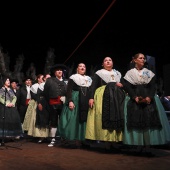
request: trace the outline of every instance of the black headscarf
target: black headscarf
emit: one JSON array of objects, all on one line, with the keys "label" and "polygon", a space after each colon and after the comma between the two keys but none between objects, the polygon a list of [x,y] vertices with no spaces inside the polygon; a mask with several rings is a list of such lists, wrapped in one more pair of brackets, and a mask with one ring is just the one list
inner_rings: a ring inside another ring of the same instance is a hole
[{"label": "black headscarf", "polygon": [[0,75],[0,87],[1,89],[4,85],[7,79],[10,79],[10,77],[6,75]]}]

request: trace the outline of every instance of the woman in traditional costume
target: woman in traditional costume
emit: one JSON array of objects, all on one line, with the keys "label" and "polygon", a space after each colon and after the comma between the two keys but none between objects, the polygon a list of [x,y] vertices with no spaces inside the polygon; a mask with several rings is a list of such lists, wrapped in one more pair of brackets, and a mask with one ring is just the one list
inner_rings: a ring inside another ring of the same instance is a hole
[{"label": "woman in traditional costume", "polygon": [[88,107],[89,95],[89,89],[91,85],[92,81],[91,77],[90,77],[85,74],[86,72],[86,67],[84,63],[79,63],[77,69],[77,73],[70,76],[69,79],[67,87],[66,103],[64,105],[61,115],[59,123],[59,135],[69,141],[75,141],[75,142],[77,146],[75,147],[80,147],[80,146],[85,139],[85,135],[87,116],[88,111],[89,105]]},{"label": "woman in traditional costume", "polygon": [[123,118],[124,120],[123,110],[125,95],[125,94],[122,88],[123,87],[121,83],[120,84],[121,77],[121,73],[115,69],[113,69],[113,62],[111,58],[109,57],[105,57],[102,64],[103,68],[103,69],[98,70],[94,75],[92,84],[91,89],[89,104],[90,108],[89,108],[87,120],[86,133],[85,138],[89,140],[103,142],[105,146],[106,152],[110,152],[114,149],[118,149],[119,148],[115,148],[115,144],[119,143],[117,142],[122,142],[123,138],[122,129],[123,131]]},{"label": "woman in traditional costume", "polygon": [[150,70],[144,67],[146,62],[145,57],[142,53],[138,53],[133,57],[134,67],[127,71],[124,77],[124,86],[127,93],[125,104],[125,126],[124,133],[123,144],[130,146],[137,146],[137,151],[141,152],[145,147],[145,154],[152,155],[150,148],[150,146],[157,145],[162,145],[167,144],[170,140],[170,126],[168,121],[167,116],[159,98],[156,94],[155,81],[156,77],[154,73]]}]

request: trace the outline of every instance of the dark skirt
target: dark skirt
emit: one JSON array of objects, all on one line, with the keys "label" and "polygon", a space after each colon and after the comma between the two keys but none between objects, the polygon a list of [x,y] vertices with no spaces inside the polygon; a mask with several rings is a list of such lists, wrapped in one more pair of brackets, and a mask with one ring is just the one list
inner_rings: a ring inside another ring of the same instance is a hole
[{"label": "dark skirt", "polygon": [[16,107],[7,107],[1,104],[0,105],[0,137],[13,137],[20,136],[22,133],[22,128],[20,119],[18,111]]},{"label": "dark skirt", "polygon": [[49,126],[49,116],[50,110],[49,112],[50,107],[49,109],[49,104],[47,102],[43,97],[41,100],[41,103],[43,107],[42,111],[39,110],[37,106],[36,113],[36,121],[35,126],[38,128],[48,128]]}]

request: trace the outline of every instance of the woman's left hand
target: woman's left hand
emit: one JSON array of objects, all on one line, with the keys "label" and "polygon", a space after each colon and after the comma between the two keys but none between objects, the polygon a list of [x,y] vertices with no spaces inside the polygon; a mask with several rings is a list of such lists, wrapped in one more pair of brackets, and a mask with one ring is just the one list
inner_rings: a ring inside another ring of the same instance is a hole
[{"label": "woman's left hand", "polygon": [[73,102],[69,102],[69,109],[72,110],[76,107],[75,106]]}]

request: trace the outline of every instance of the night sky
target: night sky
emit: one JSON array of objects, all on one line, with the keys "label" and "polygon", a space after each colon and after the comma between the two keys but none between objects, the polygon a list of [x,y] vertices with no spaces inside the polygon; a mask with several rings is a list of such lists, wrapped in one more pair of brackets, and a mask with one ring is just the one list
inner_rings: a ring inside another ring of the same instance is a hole
[{"label": "night sky", "polygon": [[0,43],[3,48],[3,50],[9,53],[11,62],[10,64],[11,70],[15,63],[15,59],[19,54],[23,54],[25,58],[24,63],[24,71],[28,68],[30,63],[33,62],[37,69],[37,73],[42,73],[48,49],[53,47],[55,50],[55,63],[65,63],[66,65],[70,65],[74,62],[76,64],[83,61],[87,66],[96,65],[101,66],[102,61],[105,56],[109,56],[113,58],[115,68],[124,73],[133,55],[139,52],[155,57],[156,63],[157,74],[161,76],[163,66],[169,63],[169,58],[170,54],[169,49],[170,43],[169,12],[168,5],[161,1],[158,2],[145,0],[101,0],[62,0],[64,1],[40,2],[21,2],[17,4],[16,2],[5,4],[0,12],[1,16],[1,28]]}]

